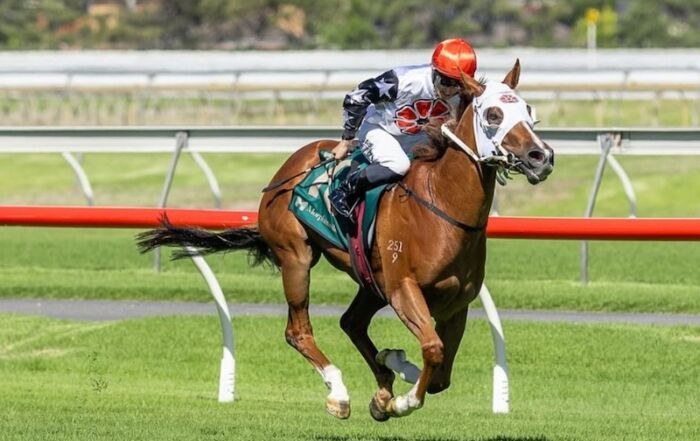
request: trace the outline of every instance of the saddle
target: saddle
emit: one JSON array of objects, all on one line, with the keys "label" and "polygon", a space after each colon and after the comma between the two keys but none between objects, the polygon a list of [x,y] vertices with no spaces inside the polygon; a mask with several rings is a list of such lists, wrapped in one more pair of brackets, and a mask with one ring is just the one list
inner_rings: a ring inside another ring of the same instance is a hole
[{"label": "saddle", "polygon": [[[331,207],[329,196],[331,191],[338,187],[352,170],[365,168],[370,163],[357,148],[349,157],[337,163],[331,162],[311,171],[301,182],[294,187],[289,209],[302,223],[339,248],[349,252],[355,273],[365,288],[384,298],[373,277],[369,262],[369,254],[373,246],[375,224],[380,198],[389,185],[382,185],[370,190],[359,200],[354,209],[355,225],[351,224],[335,214]],[[330,151],[320,150],[319,157],[321,162],[333,157]]]}]

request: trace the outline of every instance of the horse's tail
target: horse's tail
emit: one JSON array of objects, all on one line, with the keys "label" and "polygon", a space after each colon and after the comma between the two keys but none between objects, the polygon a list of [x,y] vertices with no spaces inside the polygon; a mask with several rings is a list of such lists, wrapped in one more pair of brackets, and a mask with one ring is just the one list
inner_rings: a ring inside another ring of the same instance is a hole
[{"label": "horse's tail", "polygon": [[264,240],[256,227],[247,227],[228,229],[220,233],[216,233],[197,228],[185,228],[173,226],[165,217],[162,221],[162,227],[144,232],[137,235],[137,245],[141,253],[146,253],[160,246],[182,247],[172,254],[172,260],[188,257],[205,255],[214,253],[241,250],[248,250],[250,259],[249,263],[253,266],[268,263],[279,268],[278,263],[270,247]]}]

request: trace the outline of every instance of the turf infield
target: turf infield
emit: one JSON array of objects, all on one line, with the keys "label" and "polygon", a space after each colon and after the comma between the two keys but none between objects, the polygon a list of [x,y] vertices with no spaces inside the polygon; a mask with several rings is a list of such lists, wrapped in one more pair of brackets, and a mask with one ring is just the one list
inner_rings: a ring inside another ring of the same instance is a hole
[{"label": "turf infield", "polygon": [[[368,440],[686,440],[695,439],[700,422],[696,408],[700,371],[696,358],[700,336],[699,328],[507,323],[512,395],[510,415],[492,415],[490,408],[492,349],[487,323],[481,319],[470,322],[454,371],[452,388],[441,394],[427,397],[425,407],[409,417],[380,424],[371,420],[366,407],[374,390],[372,375],[337,325],[336,319],[320,318],[313,320],[319,344],[342,370],[353,401],[353,414],[348,421],[335,420],[324,412],[325,386],[311,367],[283,341],[284,317],[245,317],[234,320],[237,343],[238,374],[235,404],[223,405],[215,402],[220,338],[217,321],[206,317],[175,317],[92,323],[1,315],[0,340],[0,422],[3,440],[119,439]],[[379,318],[370,330],[380,347],[405,347],[414,361],[418,357],[416,344],[398,321]],[[397,383],[397,391],[405,392],[409,385]]]}]

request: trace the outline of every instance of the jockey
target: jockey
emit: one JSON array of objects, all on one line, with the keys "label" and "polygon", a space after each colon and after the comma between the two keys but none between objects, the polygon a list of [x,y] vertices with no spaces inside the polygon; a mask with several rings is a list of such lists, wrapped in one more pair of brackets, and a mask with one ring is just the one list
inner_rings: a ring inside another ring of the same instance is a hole
[{"label": "jockey", "polygon": [[471,45],[464,40],[456,38],[443,41],[435,47],[431,64],[399,67],[364,81],[354,90],[346,95],[343,103],[344,129],[341,142],[332,150],[337,160],[345,157],[353,144],[353,139],[357,136],[361,150],[371,164],[360,171],[351,172],[343,183],[331,193],[330,200],[335,212],[352,222],[351,211],[359,196],[370,189],[380,185],[399,181],[407,172],[411,164],[407,154],[416,144],[427,142],[427,134],[422,130],[431,118],[449,119],[455,113],[460,99],[459,95],[462,87],[461,73],[473,77],[476,69],[476,55]]}]

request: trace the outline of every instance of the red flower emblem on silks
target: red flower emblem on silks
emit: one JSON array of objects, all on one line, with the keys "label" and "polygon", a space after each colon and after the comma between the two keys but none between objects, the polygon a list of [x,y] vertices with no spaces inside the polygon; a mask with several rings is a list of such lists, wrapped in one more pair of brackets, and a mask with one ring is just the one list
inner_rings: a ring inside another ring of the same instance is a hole
[{"label": "red flower emblem on silks", "polygon": [[407,105],[396,111],[395,121],[397,125],[402,133],[414,135],[420,132],[423,126],[428,123],[431,118],[438,118],[446,121],[450,117],[449,105],[444,101],[439,99],[433,100],[424,99],[415,101],[412,105]]}]

